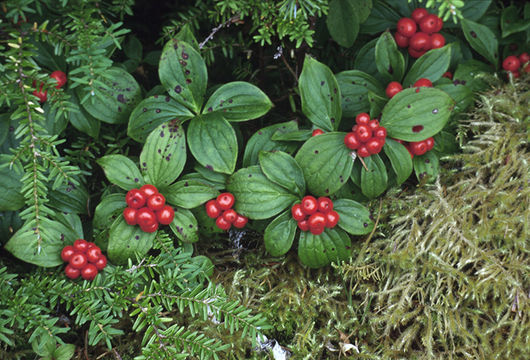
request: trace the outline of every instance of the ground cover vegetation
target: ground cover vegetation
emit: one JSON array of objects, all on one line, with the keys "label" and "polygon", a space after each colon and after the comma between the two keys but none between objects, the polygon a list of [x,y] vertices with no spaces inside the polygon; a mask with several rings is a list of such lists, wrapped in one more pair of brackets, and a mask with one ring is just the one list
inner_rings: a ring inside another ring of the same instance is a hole
[{"label": "ground cover vegetation", "polygon": [[173,3],[125,0],[0,1],[0,358],[13,359],[341,359],[522,359],[530,353],[528,226],[530,222],[528,155],[530,44],[530,4],[488,0],[284,0],[278,1],[202,0]]}]

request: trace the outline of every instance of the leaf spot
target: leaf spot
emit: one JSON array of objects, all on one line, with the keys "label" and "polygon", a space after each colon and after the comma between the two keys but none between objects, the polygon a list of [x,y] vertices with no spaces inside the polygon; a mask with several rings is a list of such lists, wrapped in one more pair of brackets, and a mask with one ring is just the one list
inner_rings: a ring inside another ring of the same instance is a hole
[{"label": "leaf spot", "polygon": [[174,89],[174,90],[177,94],[181,93],[182,89],[183,88],[179,85],[177,85]]},{"label": "leaf spot", "polygon": [[187,85],[188,84],[192,83],[192,80],[188,78],[186,80]]},{"label": "leaf spot", "polygon": [[423,125],[415,125],[417,126],[413,126],[412,129],[413,132],[417,133],[423,130],[424,126],[423,128]]},{"label": "leaf spot", "polygon": [[156,113],[160,113],[161,111],[161,109],[156,109],[155,111]]},{"label": "leaf spot", "polygon": [[189,57],[189,55],[184,51],[182,51],[181,55],[182,53],[182,58],[184,59],[188,59]]},{"label": "leaf spot", "polygon": [[126,100],[123,94],[118,94],[117,99],[120,103],[124,103],[125,105],[126,101]]},{"label": "leaf spot", "polygon": [[321,81],[320,85],[323,86],[325,83],[325,81]]},{"label": "leaf spot", "polygon": [[436,108],[432,110],[433,115],[434,114],[437,114],[438,112],[438,108],[437,110]]},{"label": "leaf spot", "polygon": [[476,38],[477,36],[476,32],[472,31],[470,31],[470,33],[471,37]]},{"label": "leaf spot", "polygon": [[146,112],[147,110],[148,109],[144,107],[142,110],[144,111],[142,112]]},{"label": "leaf spot", "polygon": [[139,240],[140,237],[137,235],[135,237],[136,240]]}]

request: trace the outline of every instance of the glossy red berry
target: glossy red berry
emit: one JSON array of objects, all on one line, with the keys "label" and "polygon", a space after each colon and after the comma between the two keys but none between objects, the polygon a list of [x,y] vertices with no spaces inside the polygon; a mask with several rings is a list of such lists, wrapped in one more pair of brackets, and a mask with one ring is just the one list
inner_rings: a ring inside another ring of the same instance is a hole
[{"label": "glossy red berry", "polygon": [[370,153],[365,145],[362,145],[357,151],[357,155],[360,157],[366,157],[370,156]]},{"label": "glossy red berry", "polygon": [[322,213],[326,213],[332,210],[333,210],[333,204],[332,200],[328,197],[320,197],[317,199],[318,207],[318,211]]},{"label": "glossy red berry", "polygon": [[369,121],[368,125],[371,130],[373,135],[373,131],[374,131],[380,127],[379,122],[377,119],[372,119],[374,120],[370,120],[370,123]]},{"label": "glossy red berry", "polygon": [[137,209],[136,209],[128,207],[123,210],[123,217],[127,224],[131,225],[135,225],[137,224],[136,219],[136,215]]},{"label": "glossy red berry", "polygon": [[340,218],[339,214],[335,211],[331,211],[325,214],[326,218],[326,225],[324,225],[328,228],[332,228],[336,226]]},{"label": "glossy red berry", "polygon": [[377,154],[380,152],[384,143],[382,140],[374,138],[372,138],[366,143],[366,147],[370,155]]},{"label": "glossy red berry", "polygon": [[303,220],[298,221],[298,227],[299,227],[301,231],[308,231],[309,229],[309,225],[308,220],[305,219]]},{"label": "glossy red berry", "polygon": [[248,222],[248,218],[242,215],[238,214],[236,219],[233,223],[233,226],[237,228],[243,228]]},{"label": "glossy red berry", "polygon": [[433,14],[430,14],[426,16],[419,22],[419,26],[421,30],[421,31],[427,34],[431,34],[436,32],[438,31],[439,23],[438,16],[437,16]]},{"label": "glossy red berry", "polygon": [[69,263],[73,268],[77,269],[81,269],[86,265],[88,261],[86,255],[83,253],[79,252],[75,252],[72,256],[69,261]]},{"label": "glossy red berry", "polygon": [[61,252],[61,259],[67,263],[76,251],[73,246],[69,245],[67,246],[65,246]]},{"label": "glossy red berry", "polygon": [[217,198],[217,202],[218,206],[221,210],[226,210],[231,209],[235,202],[235,200],[234,196],[230,193],[226,192],[225,193],[221,193]]},{"label": "glossy red berry", "polygon": [[387,135],[387,131],[385,127],[380,126],[380,127],[373,132],[373,137],[378,139],[385,140],[385,139]]},{"label": "glossy red berry", "polygon": [[344,140],[345,145],[350,149],[354,150],[361,146],[361,142],[358,140],[357,136],[354,132],[350,132],[345,135]]},{"label": "glossy red berry", "polygon": [[50,74],[50,77],[55,79],[57,81],[57,85],[55,87],[58,89],[65,85],[67,81],[67,77],[65,73],[59,70],[56,70]]},{"label": "glossy red berry", "polygon": [[164,207],[165,203],[165,198],[162,194],[158,193],[151,196],[147,199],[147,205],[150,209],[154,211],[158,211],[162,209]]},{"label": "glossy red berry", "polygon": [[175,214],[174,209],[169,205],[164,205],[161,210],[156,211],[155,214],[158,222],[163,225],[167,225],[171,224],[174,218]]},{"label": "glossy red berry", "polygon": [[364,143],[365,142],[369,140],[372,136],[372,132],[371,128],[367,125],[358,125],[357,129],[356,129],[355,133],[360,142]]},{"label": "glossy red berry", "polygon": [[82,239],[78,239],[74,241],[73,246],[73,247],[76,252],[85,253],[89,246],[89,244],[86,240]]},{"label": "glossy red berry", "polygon": [[153,195],[158,193],[158,189],[153,185],[149,184],[146,184],[141,187],[140,186],[140,191],[145,195],[146,199]]},{"label": "glossy red berry", "polygon": [[147,199],[143,192],[138,189],[132,189],[127,192],[126,197],[126,202],[129,208],[130,207],[136,209],[142,208],[146,203]]},{"label": "glossy red berry", "polygon": [[[32,94],[38,98],[40,103],[42,103],[46,102],[47,98],[47,90],[43,91],[43,87],[44,85],[45,84],[41,83],[39,89],[35,89]],[[35,87],[35,84],[34,85]]]},{"label": "glossy red berry", "polygon": [[443,47],[445,44],[445,40],[444,36],[438,33],[435,33],[431,35],[430,42],[430,47],[431,49],[435,49]]},{"label": "glossy red berry", "polygon": [[421,78],[415,82],[413,86],[414,87],[431,87],[433,86],[431,81],[429,79],[425,78]]},{"label": "glossy red berry", "polygon": [[143,208],[137,210],[136,213],[136,221],[138,225],[146,227],[149,225],[150,227],[152,223],[157,223],[156,216],[153,210],[147,207],[143,207]]},{"label": "glossy red berry", "polygon": [[411,47],[409,47],[408,50],[409,55],[414,58],[416,58],[416,59],[420,57],[424,54],[425,54],[427,50],[419,51],[415,50]]},{"label": "glossy red berry", "polygon": [[102,254],[101,250],[99,247],[95,246],[90,248],[89,248],[86,253],[87,258],[88,262],[93,263],[97,262],[97,261]]},{"label": "glossy red berry", "polygon": [[435,142],[433,137],[430,137],[424,140],[427,146],[427,151],[429,151],[433,149],[434,147]]},{"label": "glossy red berry", "polygon": [[417,32],[417,33],[413,35],[410,39],[409,44],[409,50],[412,49],[418,52],[425,51],[429,50],[431,45],[430,36],[424,32]]},{"label": "glossy red berry", "polygon": [[437,24],[434,32],[437,33],[442,30],[443,26],[443,19],[439,17],[436,15],[435,15],[437,18]]},{"label": "glossy red berry", "polygon": [[511,71],[513,72],[518,70],[521,64],[521,63],[518,57],[511,55],[513,56],[509,56],[504,59],[502,66],[504,70]]},{"label": "glossy red berry", "polygon": [[221,210],[218,205],[216,200],[210,200],[206,203],[205,207],[208,217],[212,218],[216,218],[221,214]]},{"label": "glossy red berry", "polygon": [[68,264],[65,268],[65,274],[68,278],[73,279],[77,279],[80,275],[80,269],[75,268]]},{"label": "glossy red berry", "polygon": [[441,76],[445,78],[451,79],[453,78],[453,74],[450,72],[448,71],[446,72]]},{"label": "glossy red berry", "polygon": [[228,222],[232,224],[237,218],[238,215],[236,211],[232,209],[228,209],[223,212],[222,217]]},{"label": "glossy red berry", "polygon": [[406,18],[401,18],[397,23],[397,32],[404,36],[409,38],[415,34],[417,29],[417,25],[415,21],[413,19],[404,17]]},{"label": "glossy red berry", "polygon": [[291,211],[292,216],[296,221],[300,221],[305,219],[307,216],[304,211],[303,212],[302,205],[299,203],[292,206]]},{"label": "glossy red berry", "polygon": [[417,8],[412,12],[411,17],[418,25],[422,19],[426,16],[429,15],[428,11],[424,8]]},{"label": "glossy red berry", "polygon": [[409,38],[402,35],[398,32],[397,31],[394,35],[394,37],[395,41],[398,46],[398,47],[405,48],[409,46]]},{"label": "glossy red berry", "polygon": [[521,64],[525,64],[529,62],[530,62],[530,55],[528,53],[524,52],[518,56],[519,59]]},{"label": "glossy red berry", "polygon": [[316,235],[321,234],[324,230],[326,223],[326,216],[320,212],[316,212],[309,217],[308,222],[309,226],[309,230],[312,234]]},{"label": "glossy red berry", "polygon": [[370,115],[367,113],[363,113],[365,112],[357,114],[355,120],[357,125],[367,125],[370,120]]},{"label": "glossy red berry", "polygon": [[315,213],[318,209],[318,205],[317,200],[314,196],[308,195],[302,199],[301,203],[302,211],[307,215],[311,215]]},{"label": "glossy red berry", "polygon": [[393,81],[388,84],[385,91],[387,97],[390,98],[391,98],[401,91],[403,90],[403,89],[402,85],[398,82],[397,81]]},{"label": "glossy red berry", "polygon": [[324,131],[320,129],[315,129],[312,131],[312,135],[313,137],[319,135],[320,135],[324,133]]},{"label": "glossy red berry", "polygon": [[107,259],[105,255],[101,254],[101,255],[97,261],[94,264],[98,270],[102,270],[106,267],[107,263]]},{"label": "glossy red berry", "polygon": [[426,142],[424,141],[420,141],[416,142],[410,142],[409,145],[411,150],[413,154],[417,156],[425,154],[428,151]]},{"label": "glossy red berry", "polygon": [[81,270],[81,275],[85,280],[89,280],[89,281],[94,279],[98,273],[98,270],[94,264],[88,264],[83,268]]},{"label": "glossy red berry", "polygon": [[155,218],[155,221],[151,223],[140,224],[140,229],[145,232],[150,233],[156,232],[159,226],[159,225]]},{"label": "glossy red berry", "polygon": [[226,230],[230,229],[231,225],[231,223],[226,220],[223,216],[219,216],[216,220],[216,224],[218,228],[222,230]]}]

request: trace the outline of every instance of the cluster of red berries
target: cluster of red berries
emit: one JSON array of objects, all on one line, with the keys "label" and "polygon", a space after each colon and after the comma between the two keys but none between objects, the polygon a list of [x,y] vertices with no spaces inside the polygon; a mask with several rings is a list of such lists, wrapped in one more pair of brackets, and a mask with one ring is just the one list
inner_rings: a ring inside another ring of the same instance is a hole
[{"label": "cluster of red berries", "polygon": [[107,266],[107,258],[102,253],[100,248],[96,245],[83,239],[76,239],[73,245],[69,245],[64,247],[61,253],[61,259],[69,264],[65,268],[65,275],[71,279],[75,279],[80,276],[86,280],[93,280],[99,272]]},{"label": "cluster of red berries", "polygon": [[[395,81],[388,83],[386,90],[385,90],[387,97],[391,98],[403,90],[403,88],[402,84],[396,81]],[[413,87],[432,87],[433,85],[431,81],[429,79],[425,78],[421,78],[415,82],[412,86]]]},{"label": "cluster of red berries", "polygon": [[429,151],[433,149],[435,143],[433,138],[429,136],[429,138],[416,142],[406,142],[402,140],[397,139],[393,139],[396,141],[404,145],[410,153],[411,157],[422,155]]},{"label": "cluster of red berries", "polygon": [[400,19],[397,24],[397,31],[395,34],[395,39],[398,46],[403,48],[407,48],[410,55],[415,58],[418,58],[431,49],[442,48],[445,44],[445,38],[439,32],[443,26],[443,20],[435,14],[431,14],[424,8],[417,8],[412,13],[410,18],[405,17]]},{"label": "cluster of red berries", "polygon": [[229,230],[232,225],[237,228],[242,228],[248,223],[248,218],[238,213],[232,208],[235,202],[233,194],[226,192],[227,193],[222,193],[215,199],[209,200],[205,205],[207,215],[211,218],[216,219],[216,226],[222,230]]},{"label": "cluster of red berries", "polygon": [[520,70],[521,66],[526,73],[530,73],[530,55],[525,52],[517,56],[511,55],[505,58],[502,64],[503,69],[512,73],[513,78],[518,78],[520,75],[519,68]]},{"label": "cluster of red berries", "polygon": [[338,213],[333,210],[333,203],[329,197],[320,197],[317,199],[310,195],[303,197],[301,203],[294,204],[291,209],[292,217],[296,220],[301,231],[310,231],[312,234],[317,235],[321,234],[325,228],[332,228],[336,226],[340,218]]},{"label": "cluster of red berries", "polygon": [[123,216],[128,225],[139,225],[142,231],[150,233],[154,232],[158,229],[159,224],[168,225],[174,220],[174,209],[165,203],[165,197],[159,193],[156,187],[150,184],[146,184],[139,189],[131,189],[126,195],[127,208],[124,209]]},{"label": "cluster of red berries", "polygon": [[371,120],[369,114],[365,113],[361,113],[356,116],[356,124],[352,128],[352,132],[347,133],[344,138],[345,145],[350,149],[357,150],[357,155],[361,157],[367,157],[371,155],[379,153],[382,149],[385,143],[387,132],[385,128],[379,125],[379,121],[376,119]]},{"label": "cluster of red berries", "polygon": [[[49,76],[57,81],[57,85],[54,87],[58,89],[65,85],[67,81],[67,77],[65,73],[59,70],[58,70],[51,73]],[[39,102],[44,103],[47,99],[47,90],[43,90],[44,83],[41,83],[39,89],[35,89],[33,92],[33,95],[39,98]],[[34,80],[33,82],[33,86],[36,86],[36,82]]]}]

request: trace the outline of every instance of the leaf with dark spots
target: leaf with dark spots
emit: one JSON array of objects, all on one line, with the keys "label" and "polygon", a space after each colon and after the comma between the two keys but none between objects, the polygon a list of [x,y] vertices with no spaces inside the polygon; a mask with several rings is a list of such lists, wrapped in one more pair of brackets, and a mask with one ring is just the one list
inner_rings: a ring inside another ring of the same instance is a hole
[{"label": "leaf with dark spots", "polygon": [[120,102],[124,104],[127,102],[123,94],[118,94],[117,99]]}]

